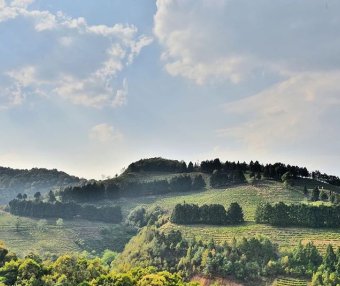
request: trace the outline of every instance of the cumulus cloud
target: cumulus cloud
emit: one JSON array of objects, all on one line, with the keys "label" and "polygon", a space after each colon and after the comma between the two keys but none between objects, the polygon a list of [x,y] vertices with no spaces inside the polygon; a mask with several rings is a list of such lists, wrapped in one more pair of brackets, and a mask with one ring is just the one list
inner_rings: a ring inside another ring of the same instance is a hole
[{"label": "cumulus cloud", "polygon": [[[143,48],[152,42],[152,38],[145,35],[139,34],[136,27],[128,24],[116,24],[112,26],[100,25],[91,25],[83,18],[72,18],[61,12],[54,14],[50,12],[30,9],[30,4],[34,1],[26,0],[16,0],[7,2],[0,1],[0,31],[6,31],[7,38],[2,47],[3,52],[0,56],[2,63],[0,70],[1,96],[0,103],[2,107],[7,107],[20,102],[12,98],[21,98],[21,102],[32,94],[37,94],[47,96],[59,96],[75,104],[98,108],[107,107],[117,107],[123,105],[126,101],[128,87],[126,78],[122,81],[119,76],[128,65],[132,64]],[[17,39],[22,39],[21,43]]]},{"label": "cumulus cloud", "polygon": [[228,80],[234,83],[244,82],[251,74],[260,70],[271,71],[286,75],[296,72],[327,70],[333,70],[338,68],[340,64],[340,59],[337,55],[340,48],[340,33],[338,28],[340,24],[338,13],[340,6],[339,1],[298,0],[281,0],[277,1],[265,0],[256,1],[236,0],[218,0],[214,1],[200,0],[157,0],[157,13],[154,18],[154,33],[162,46],[164,50],[162,57],[166,69],[171,75],[184,77],[201,84],[211,81],[223,81]]},{"label": "cumulus cloud", "polygon": [[[232,143],[228,146],[239,146],[243,153],[248,150],[250,154],[276,154],[280,152],[294,152],[332,156],[340,151],[337,143],[340,139],[338,129],[340,100],[339,96],[340,60],[338,53],[340,49],[340,18],[338,14],[340,2],[331,0],[326,1],[310,0],[281,0],[277,1],[265,0],[254,1],[240,0],[158,0],[156,13],[154,19],[154,33],[163,50],[162,58],[166,71],[173,76],[179,76],[201,84],[227,83],[242,85],[248,89],[241,99],[232,96],[225,108],[225,123],[216,132],[217,136]],[[261,81],[261,87],[255,91],[248,82]]]},{"label": "cumulus cloud", "polygon": [[92,140],[97,141],[101,143],[106,143],[123,140],[123,134],[112,126],[106,123],[101,123],[91,128],[89,132],[89,136]]}]

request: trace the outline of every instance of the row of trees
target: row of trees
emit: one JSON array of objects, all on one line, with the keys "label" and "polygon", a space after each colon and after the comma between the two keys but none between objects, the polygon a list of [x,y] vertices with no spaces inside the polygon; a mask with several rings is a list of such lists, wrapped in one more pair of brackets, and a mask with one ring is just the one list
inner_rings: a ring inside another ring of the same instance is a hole
[{"label": "row of trees", "polygon": [[62,203],[58,201],[54,203],[38,201],[22,200],[15,199],[9,202],[9,210],[11,214],[19,216],[31,217],[40,218],[60,218],[71,219],[75,217],[78,217],[89,220],[100,221],[115,223],[120,223],[122,219],[122,214],[120,206],[116,206],[96,207],[92,205],[85,205],[83,206],[72,202],[66,203]]},{"label": "row of trees", "polygon": [[325,227],[334,228],[340,226],[340,206],[326,206],[324,205],[316,206],[304,204],[296,204],[288,205],[282,202],[272,205],[268,203],[258,205],[256,210],[255,219],[257,223],[271,224],[277,226],[293,226],[312,227],[316,228]]},{"label": "row of trees", "polygon": [[239,224],[244,222],[243,212],[242,209],[238,203],[231,203],[227,211],[226,210],[223,205],[217,204],[213,204],[209,205],[205,204],[201,206],[194,204],[185,204],[177,204],[173,210],[170,218],[171,222],[179,224],[201,224],[220,225]]},{"label": "row of trees", "polygon": [[169,180],[158,180],[147,182],[143,182],[126,180],[120,181],[115,179],[104,182],[95,182],[83,186],[69,187],[60,192],[59,194],[63,201],[69,201],[73,200],[78,201],[83,201],[107,199],[115,199],[121,197],[125,197],[162,194],[173,192],[186,192],[194,190],[199,190],[205,188],[206,184],[201,174],[193,177],[186,175],[174,176]]},{"label": "row of trees", "polygon": [[269,178],[277,180],[280,180],[283,175],[288,172],[295,179],[299,177],[308,177],[334,185],[340,186],[340,178],[336,176],[323,173],[319,171],[309,172],[307,168],[277,162],[273,164],[262,164],[257,161],[251,161],[249,164],[245,162],[234,162],[230,161],[222,162],[217,158],[213,160],[207,160],[194,164],[190,161],[187,165],[184,161],[172,160],[168,160],[161,158],[150,158],[141,160],[134,163],[130,164],[125,173],[134,172],[174,172],[178,173],[193,172],[193,171],[213,174],[215,170],[224,172],[235,171],[249,172],[255,177],[262,174],[264,178]]}]

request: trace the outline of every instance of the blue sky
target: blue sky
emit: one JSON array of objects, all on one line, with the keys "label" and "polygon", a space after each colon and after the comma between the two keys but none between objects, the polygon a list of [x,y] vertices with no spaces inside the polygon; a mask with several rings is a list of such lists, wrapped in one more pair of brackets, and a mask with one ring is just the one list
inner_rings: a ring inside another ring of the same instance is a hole
[{"label": "blue sky", "polygon": [[0,165],[22,168],[41,167],[62,169],[72,174],[89,178],[100,178],[118,173],[132,161],[151,156],[158,156],[195,161],[219,157],[223,160],[259,160],[263,162],[281,161],[340,175],[339,158],[340,124],[340,53],[340,3],[335,0],[281,0],[277,1],[209,0],[102,0],[98,1],[78,0],[0,0],[0,126],[2,133],[0,144]]}]

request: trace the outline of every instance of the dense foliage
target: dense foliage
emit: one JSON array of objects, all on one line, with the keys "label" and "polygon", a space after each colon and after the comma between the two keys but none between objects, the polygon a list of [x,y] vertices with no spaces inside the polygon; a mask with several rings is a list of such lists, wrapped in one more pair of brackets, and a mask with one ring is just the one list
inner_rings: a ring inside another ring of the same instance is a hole
[{"label": "dense foliage", "polygon": [[232,203],[226,211],[223,205],[217,204],[213,204],[209,205],[205,204],[201,206],[194,204],[185,204],[177,204],[173,210],[170,218],[173,223],[182,224],[204,224],[219,225],[238,224],[244,222],[243,213],[242,209],[238,203]]},{"label": "dense foliage", "polygon": [[[167,233],[162,232],[152,227],[148,227],[142,229],[128,244],[116,263],[117,268],[127,269],[138,266],[153,266],[159,269],[166,269],[171,271],[178,272],[184,277],[190,277],[196,274],[201,274],[212,277],[226,277],[233,276],[238,279],[245,280],[255,280],[264,277],[276,277],[282,275],[287,275],[297,277],[311,277],[317,275],[319,271],[323,273],[323,264],[334,265],[329,269],[334,270],[334,266],[339,265],[340,257],[340,250],[330,259],[327,251],[326,255],[323,258],[316,247],[310,242],[305,245],[300,244],[288,251],[281,253],[278,251],[277,246],[267,239],[262,237],[243,238],[236,241],[235,239],[230,243],[217,244],[212,240],[207,243],[200,241],[192,240],[188,241],[184,239],[179,231],[171,231]],[[317,285],[334,285],[332,284],[314,284]],[[336,276],[340,273],[336,271]],[[330,263],[326,261],[333,261]]]},{"label": "dense foliage", "polygon": [[340,226],[340,206],[326,206],[324,205],[316,206],[304,204],[296,204],[288,205],[282,202],[273,205],[269,204],[260,204],[257,208],[256,212],[255,219],[257,223],[265,223],[277,226],[292,226],[315,227],[327,227],[332,228]]},{"label": "dense foliage", "polygon": [[247,181],[246,180],[242,170],[221,171],[215,170],[211,176],[210,179],[210,185],[215,188],[225,187],[232,184],[239,184],[244,183]]},{"label": "dense foliage", "polygon": [[161,217],[165,214],[165,212],[161,207],[157,206],[156,206],[152,208],[146,209],[143,207],[139,206],[132,210],[131,210],[125,222],[128,225],[134,227],[138,229],[148,225],[153,225],[160,226],[164,223],[166,219]]},{"label": "dense foliage", "polygon": [[338,247],[337,253],[335,253],[332,246],[328,245],[322,264],[319,267],[317,271],[313,276],[312,283],[313,286],[318,286],[322,285],[327,286],[336,286],[340,285],[340,250]]},{"label": "dense foliage", "polygon": [[25,193],[28,195],[32,195],[38,191],[45,193],[52,189],[57,189],[72,185],[80,184],[83,181],[77,177],[71,176],[63,172],[59,171],[55,169],[51,170],[45,169],[34,168],[30,170],[23,170],[1,167],[0,168],[0,203],[6,203],[14,197],[19,193]]},{"label": "dense foliage", "polygon": [[289,173],[291,178],[295,179],[299,177],[310,177],[314,179],[334,185],[340,186],[340,178],[336,176],[323,173],[316,171],[310,172],[306,167],[302,167],[291,165],[287,165],[279,162],[272,164],[261,164],[257,161],[251,161],[249,164],[245,162],[234,162],[230,161],[222,162],[217,158],[213,160],[207,160],[203,161],[198,165],[191,162],[187,165],[184,161],[168,160],[161,158],[151,158],[149,159],[144,159],[131,164],[130,164],[125,173],[132,172],[141,172],[145,171],[162,172],[190,172],[195,171],[212,174],[216,170],[226,173],[233,171],[249,172],[255,176],[261,174],[266,178],[277,180],[280,180],[284,174]]},{"label": "dense foliage", "polygon": [[48,260],[44,261],[38,256],[31,254],[22,259],[18,259],[14,254],[8,255],[8,251],[0,244],[0,253],[7,253],[0,256],[0,285],[37,286],[53,286],[57,285],[70,286],[183,286],[196,285],[198,284],[184,282],[182,278],[178,274],[165,271],[157,271],[155,267],[139,268],[135,268],[128,271],[118,272],[111,269],[110,264],[115,255],[112,258],[112,252],[108,252],[104,253],[103,257],[91,258],[80,255],[64,255],[59,257],[54,261]]},{"label": "dense foliage", "polygon": [[184,161],[172,160],[165,159],[157,157],[157,158],[142,159],[136,162],[130,164],[127,169],[126,172],[163,172],[182,173],[187,171],[187,166],[185,162]]},{"label": "dense foliage", "polygon": [[205,188],[206,185],[202,175],[197,175],[192,178],[191,176],[187,175],[174,176],[170,181],[166,180],[156,180],[147,182],[143,182],[130,180],[117,180],[113,179],[102,182],[95,182],[83,186],[69,187],[60,192],[60,195],[63,201],[68,201],[72,200],[79,201],[86,201],[106,199],[113,199],[121,197],[131,197],[147,195],[165,194],[171,192],[188,192],[194,190],[199,190]]},{"label": "dense foliage", "polygon": [[22,200],[16,199],[9,202],[9,210],[11,214],[21,216],[41,218],[71,218],[78,217],[89,220],[102,221],[106,222],[117,223],[121,222],[122,218],[121,208],[117,206],[98,207],[91,205],[87,205],[83,206],[72,202],[68,203],[62,203],[57,201],[54,203],[37,201]]},{"label": "dense foliage", "polygon": [[243,238],[229,243],[217,244],[212,240],[208,242],[184,239],[179,231],[163,232],[150,225],[141,229],[139,233],[129,242],[122,253],[118,255],[111,251],[104,251],[103,256],[97,258],[81,255],[63,255],[52,260],[43,260],[35,254],[30,254],[24,258],[19,258],[14,254],[9,252],[1,242],[0,245],[0,285],[39,286],[63,285],[68,286],[106,286],[136,286],[151,285],[158,286],[195,285],[197,284],[184,282],[189,280],[193,276],[198,274],[208,277],[218,277],[225,278],[232,277],[242,280],[253,281],[252,285],[256,285],[257,281],[265,277],[275,278],[282,275],[287,275],[291,277],[312,278],[312,286],[338,286],[340,274],[340,248],[335,252],[332,246],[328,246],[326,253],[323,257],[311,242],[304,245],[300,243],[294,248],[282,253],[279,252],[276,245],[266,238],[262,237]]}]

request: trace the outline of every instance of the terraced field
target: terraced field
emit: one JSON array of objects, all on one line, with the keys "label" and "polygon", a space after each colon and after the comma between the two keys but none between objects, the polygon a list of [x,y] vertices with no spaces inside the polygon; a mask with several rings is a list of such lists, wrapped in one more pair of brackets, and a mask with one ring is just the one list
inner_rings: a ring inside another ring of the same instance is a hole
[{"label": "terraced field", "polygon": [[273,286],[306,286],[308,285],[306,281],[304,280],[295,279],[287,278],[279,278],[274,282]]},{"label": "terraced field", "polygon": [[186,238],[191,239],[195,237],[204,241],[209,241],[212,237],[216,242],[221,243],[224,241],[231,242],[233,238],[249,237],[261,235],[269,238],[274,242],[278,244],[282,250],[291,246],[297,245],[301,240],[303,244],[311,241],[323,252],[325,251],[328,244],[340,247],[340,230],[332,229],[320,229],[298,228],[278,228],[267,225],[260,225],[253,222],[249,222],[240,226],[210,226],[202,225],[184,226],[168,223],[163,226],[162,227],[165,232],[172,230],[180,230]]},{"label": "terraced field", "polygon": [[[140,205],[147,207],[158,205],[169,211],[171,211],[176,204],[186,202],[186,203],[207,204],[217,203],[222,204],[227,207],[233,202],[237,202],[243,207],[245,218],[248,221],[253,221],[256,207],[260,202],[274,202],[283,201],[289,203],[296,203],[306,201],[305,197],[300,190],[294,188],[290,189],[286,189],[283,184],[272,181],[262,181],[255,186],[249,185],[243,185],[235,186],[225,189],[209,189],[205,191],[197,192],[179,193],[175,193],[159,196],[150,196],[138,198],[123,198],[118,200],[118,204],[122,206],[125,215],[133,208]],[[112,202],[106,201],[102,204],[112,204]]]},{"label": "terraced field", "polygon": [[107,248],[112,249],[120,252],[126,243],[134,233],[130,233],[126,228],[120,225],[113,225],[97,222],[91,222],[84,220],[76,220],[64,221],[63,226],[56,226],[56,220],[49,220],[43,224],[35,219],[23,218],[19,218],[18,229],[16,225],[17,218],[4,212],[0,212],[0,240],[4,242],[11,251],[17,253],[20,257],[32,252],[38,253],[44,256],[74,252],[80,252],[85,250],[91,252],[100,252]]}]

